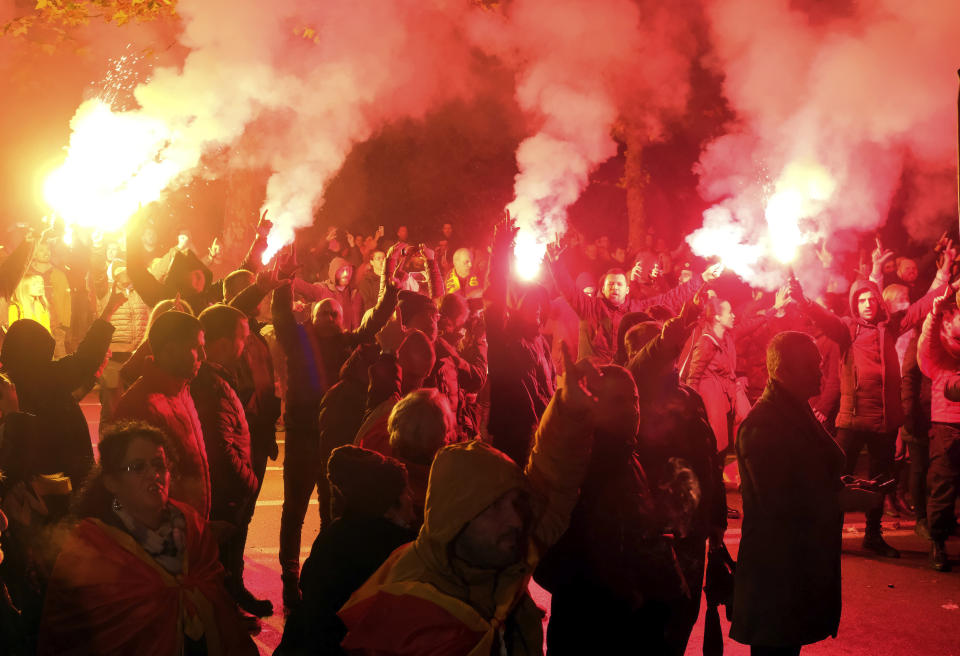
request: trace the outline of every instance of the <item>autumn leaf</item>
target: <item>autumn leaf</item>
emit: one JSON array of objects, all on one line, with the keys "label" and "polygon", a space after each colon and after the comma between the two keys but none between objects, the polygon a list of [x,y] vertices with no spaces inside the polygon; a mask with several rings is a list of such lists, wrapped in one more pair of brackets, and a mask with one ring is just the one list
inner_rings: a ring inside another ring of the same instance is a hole
[{"label": "autumn leaf", "polygon": [[129,19],[128,14],[122,10],[117,10],[113,15],[110,20],[118,25],[122,25],[126,23]]},{"label": "autumn leaf", "polygon": [[48,5],[48,0],[37,0],[35,7],[35,10],[40,10],[45,9]]}]

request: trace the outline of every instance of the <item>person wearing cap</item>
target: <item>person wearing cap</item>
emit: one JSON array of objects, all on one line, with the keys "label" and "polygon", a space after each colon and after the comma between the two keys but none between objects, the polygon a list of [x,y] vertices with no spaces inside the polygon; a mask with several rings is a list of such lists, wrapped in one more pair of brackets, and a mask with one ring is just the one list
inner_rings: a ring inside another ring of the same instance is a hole
[{"label": "person wearing cap", "polygon": [[291,656],[303,654],[342,654],[340,643],[347,630],[336,613],[354,591],[364,583],[395,549],[414,540],[417,533],[410,528],[414,520],[406,468],[399,461],[362,448],[346,445],[332,450],[326,469],[334,519],[318,535],[304,564],[300,582],[303,603],[287,618],[281,643],[274,656]]},{"label": "person wearing cap", "polygon": [[351,596],[339,613],[348,631],[342,645],[348,653],[424,655],[441,653],[483,655],[503,653],[517,655],[542,653],[542,612],[535,606],[527,591],[531,575],[542,554],[564,534],[592,448],[592,417],[597,402],[585,386],[587,367],[578,368],[567,353],[559,387],[539,426],[529,460],[523,469],[503,453],[483,442],[473,441],[446,446],[437,453],[430,471],[424,523],[415,541],[394,551],[382,566]]}]

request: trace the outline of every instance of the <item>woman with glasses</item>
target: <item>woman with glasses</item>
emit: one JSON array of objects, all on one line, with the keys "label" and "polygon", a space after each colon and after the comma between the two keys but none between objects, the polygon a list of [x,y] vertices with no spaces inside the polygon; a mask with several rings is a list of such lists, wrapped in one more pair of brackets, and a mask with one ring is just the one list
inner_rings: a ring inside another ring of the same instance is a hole
[{"label": "woman with glasses", "polygon": [[169,499],[170,474],[163,433],[145,423],[131,422],[108,427],[99,443],[100,462],[77,503],[78,522],[65,540],[49,584],[40,630],[39,654],[132,654],[153,655],[194,654],[257,654],[257,650],[241,620],[237,606],[224,588],[216,541],[204,521],[190,506]]}]

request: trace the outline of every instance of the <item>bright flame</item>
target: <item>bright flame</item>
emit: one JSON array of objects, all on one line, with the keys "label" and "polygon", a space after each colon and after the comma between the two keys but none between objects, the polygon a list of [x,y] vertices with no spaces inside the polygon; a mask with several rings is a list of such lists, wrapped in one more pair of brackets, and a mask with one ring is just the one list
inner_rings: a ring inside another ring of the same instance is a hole
[{"label": "bright flame", "polygon": [[765,211],[771,254],[783,264],[790,264],[796,259],[800,245],[812,241],[816,238],[816,234],[801,229],[800,221],[805,218],[813,217],[820,213],[834,192],[835,182],[823,167],[815,163],[794,162],[786,167],[776,184],[776,190],[767,203]]},{"label": "bright flame", "polygon": [[533,233],[521,229],[517,235],[514,253],[517,275],[524,280],[531,280],[537,277],[546,251],[546,244],[538,241]]},{"label": "bright flame", "polygon": [[725,268],[748,280],[755,276],[755,268],[763,255],[763,249],[760,245],[747,243],[747,236],[743,224],[737,222],[730,211],[726,208],[718,206],[705,210],[703,227],[689,236],[687,240],[695,254],[705,257],[718,257]]},{"label": "bright flame", "polygon": [[120,231],[138,208],[159,198],[180,171],[177,166],[164,160],[163,153],[173,135],[163,122],[132,112],[115,113],[100,99],[91,99],[81,104],[71,121],[72,132],[66,160],[46,178],[43,191],[45,200],[58,216],[63,218],[68,227],[94,228],[104,232]]}]

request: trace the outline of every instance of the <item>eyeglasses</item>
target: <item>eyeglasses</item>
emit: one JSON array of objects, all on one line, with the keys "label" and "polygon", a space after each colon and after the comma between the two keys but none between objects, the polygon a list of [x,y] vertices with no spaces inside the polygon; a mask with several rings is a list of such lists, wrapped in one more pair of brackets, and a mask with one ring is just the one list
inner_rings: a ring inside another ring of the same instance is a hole
[{"label": "eyeglasses", "polygon": [[126,473],[133,473],[141,476],[145,474],[149,466],[153,471],[162,475],[168,473],[168,465],[161,457],[148,462],[144,460],[137,460],[125,466],[121,467],[120,471]]}]

